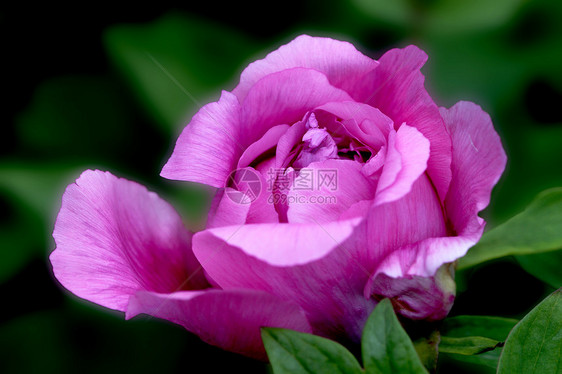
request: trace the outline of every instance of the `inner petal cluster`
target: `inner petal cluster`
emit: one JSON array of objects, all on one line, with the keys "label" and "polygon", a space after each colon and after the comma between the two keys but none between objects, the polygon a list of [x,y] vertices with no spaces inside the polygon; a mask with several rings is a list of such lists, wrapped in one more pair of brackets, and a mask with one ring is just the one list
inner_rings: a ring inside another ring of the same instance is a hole
[{"label": "inner petal cluster", "polygon": [[317,162],[338,158],[338,147],[326,128],[320,128],[318,122],[314,113],[311,113],[306,123],[307,130],[302,139],[301,150],[293,164],[293,168],[303,168],[313,162]]}]

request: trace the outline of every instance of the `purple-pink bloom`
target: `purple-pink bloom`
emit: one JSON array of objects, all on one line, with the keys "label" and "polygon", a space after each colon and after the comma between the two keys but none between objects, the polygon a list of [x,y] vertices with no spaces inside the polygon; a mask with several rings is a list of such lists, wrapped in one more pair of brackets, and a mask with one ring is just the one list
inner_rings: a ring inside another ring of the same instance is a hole
[{"label": "purple-pink bloom", "polygon": [[[350,43],[303,35],[250,65],[242,73],[239,85],[231,92],[223,92],[219,101],[204,106],[184,129],[161,175],[166,178],[202,183],[217,188],[205,230],[193,234],[185,229],[175,209],[140,185],[100,171],[87,171],[67,189],[53,233],[57,247],[50,257],[56,278],[68,289],[80,297],[125,313],[128,319],[142,312],[178,323],[213,345],[257,358],[265,357],[259,327],[284,327],[344,341],[358,342],[366,319],[380,299],[390,297],[397,312],[410,319],[437,320],[446,317],[454,300],[453,263],[481,238],[486,223],[477,214],[488,205],[492,189],[505,169],[506,157],[489,116],[476,104],[461,101],[450,109],[438,108],[426,91],[420,70],[428,56],[415,46],[390,50],[377,61],[359,53]],[[257,180],[261,185],[259,193],[244,202],[233,200],[232,193],[247,194],[246,188]],[[250,170],[257,179],[244,178]]]}]

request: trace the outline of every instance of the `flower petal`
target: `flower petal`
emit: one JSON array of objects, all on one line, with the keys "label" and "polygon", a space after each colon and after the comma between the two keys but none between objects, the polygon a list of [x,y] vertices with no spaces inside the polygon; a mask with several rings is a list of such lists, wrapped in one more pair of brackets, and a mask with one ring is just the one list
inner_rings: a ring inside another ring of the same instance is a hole
[{"label": "flower petal", "polygon": [[[375,294],[402,299],[402,302],[409,305],[404,315],[410,318],[420,318],[439,319],[446,315],[451,306],[453,293],[447,291],[440,280],[439,271],[465,254],[480,238],[483,232],[485,223],[477,214],[488,205],[492,189],[499,179],[505,167],[506,157],[499,138],[494,129],[489,116],[476,105],[468,102],[460,102],[450,109],[440,109],[451,134],[453,145],[452,179],[445,203],[450,234],[455,234],[459,236],[437,236],[408,244],[393,252],[383,261],[366,286],[366,294]],[[438,286],[442,293],[435,291],[434,295],[442,295],[441,299],[435,297],[424,300],[407,296],[401,289],[410,288],[414,289],[411,296],[430,286]],[[392,281],[388,281],[387,277],[392,277]]]},{"label": "flower petal", "polygon": [[[431,183],[426,175],[422,174],[412,186],[411,191],[402,198],[392,202],[378,205],[368,201],[356,203],[341,218],[343,219],[359,215],[365,217],[364,221],[357,227],[349,245],[353,247],[362,248],[357,252],[362,256],[360,260],[368,271],[373,273],[380,267],[387,263],[387,259],[392,256],[399,249],[426,239],[446,236],[447,230],[440,202]],[[410,262],[402,266],[410,265],[415,260],[410,258]]]},{"label": "flower petal", "polygon": [[261,337],[260,331],[261,327],[272,327],[285,328],[310,333],[311,329],[303,311],[295,304],[283,301],[276,297],[267,293],[248,290],[210,290],[206,291],[186,291],[167,294],[162,294],[151,292],[139,292],[132,297],[127,312],[127,319],[142,313],[169,320],[180,325],[199,336],[203,341],[229,351],[264,360],[266,356]]},{"label": "flower petal", "polygon": [[290,125],[302,119],[307,112],[319,106],[332,101],[347,101],[352,99],[346,92],[331,85],[325,75],[315,70],[302,68],[293,68],[268,75],[261,79],[252,87],[242,105],[241,133],[252,142],[258,139],[272,127],[277,125],[286,124]]},{"label": "flower petal", "polygon": [[261,290],[297,304],[303,309],[315,333],[344,340],[350,338],[356,342],[360,339],[362,329],[366,320],[376,303],[363,297],[363,288],[370,274],[362,268],[362,263],[353,260],[353,256],[347,249],[346,242],[358,220],[352,220],[323,224],[258,224],[207,230],[197,233],[194,237],[194,251],[211,278],[223,289],[237,289],[241,288]]},{"label": "flower petal", "polygon": [[170,158],[163,168],[161,174],[164,178],[202,183],[213,187],[220,188],[224,187],[228,175],[235,169],[239,158],[247,145],[241,131],[240,116],[240,108],[237,97],[230,93],[223,90],[220,101],[204,105],[180,134],[173,152]]},{"label": "flower petal", "polygon": [[378,62],[362,54],[351,43],[326,38],[301,35],[286,45],[281,46],[278,50],[270,53],[264,59],[252,63],[242,72],[239,85],[232,92],[243,102],[252,86],[265,76],[284,70],[299,67],[314,69],[324,74],[333,86],[346,90],[354,86],[355,81],[360,79],[363,75],[376,67]]},{"label": "flower petal", "polygon": [[277,145],[276,152],[275,168],[278,169],[287,167],[291,160],[288,158],[295,145],[302,141],[302,137],[303,137],[307,130],[306,125],[306,121],[299,121],[291,126],[283,136],[281,136]]},{"label": "flower petal", "polygon": [[57,246],[50,256],[56,278],[69,290],[78,296],[112,309],[125,310],[130,296],[141,290],[160,292],[170,292],[180,289],[196,289],[208,286],[203,272],[195,272],[200,267],[191,250],[191,233],[185,229],[179,216],[170,205],[139,184],[118,178],[107,172],[86,170],[75,183],[68,187],[63,197],[62,207],[57,218],[53,235]]},{"label": "flower petal", "polygon": [[477,214],[488,205],[492,189],[499,179],[505,167],[506,157],[498,135],[494,130],[490,117],[477,105],[467,102],[461,102],[449,109],[442,109],[441,111],[453,138],[453,178],[444,204],[450,233],[457,236],[429,238],[397,252],[396,256],[403,257],[402,263],[410,263],[407,267],[402,267],[402,274],[429,276],[434,275],[438,268],[446,263],[452,262],[461,257],[479,240],[483,232],[485,223]]},{"label": "flower petal", "polygon": [[452,263],[441,267],[435,276],[427,277],[409,275],[396,278],[390,276],[385,273],[378,273],[366,287],[366,295],[373,295],[376,299],[387,298],[391,299],[397,311],[402,315],[410,319],[423,319],[431,321],[440,320],[446,317],[450,310],[454,301],[456,288],[452,273],[454,272]]},{"label": "flower petal", "polygon": [[426,169],[428,160],[430,153],[430,143],[419,131],[414,128],[407,125],[402,125],[397,132],[392,131],[389,135],[387,151],[384,164],[377,188],[377,192],[375,200],[375,204],[381,204],[397,200],[409,193],[414,183]]},{"label": "flower petal", "polygon": [[272,158],[261,163],[257,166],[257,170],[250,168],[243,169],[250,172],[255,171],[255,176],[259,177],[261,185],[257,196],[251,199],[246,195],[230,187],[218,190],[214,198],[208,215],[207,228],[236,225],[242,225],[246,223],[256,223],[279,222],[279,217],[271,200],[271,189],[269,186],[271,177],[272,166],[276,159]]},{"label": "flower petal", "polygon": [[250,208],[250,204],[242,204],[229,197],[234,195],[237,191],[229,187],[218,189],[213,199],[208,215],[206,228],[208,228],[244,224],[246,220]]},{"label": "flower petal", "polygon": [[267,151],[275,147],[282,136],[286,133],[290,126],[281,124],[283,125],[278,125],[271,128],[257,141],[252,144],[247,148],[239,159],[237,168],[244,168],[250,165],[256,161],[256,159]]},{"label": "flower petal", "polygon": [[[453,160],[452,165],[453,177],[450,189],[445,202],[448,217],[452,222],[454,230],[460,235],[466,235],[479,231],[483,221],[476,215],[489,204],[492,189],[498,181],[505,168],[507,159],[499,137],[495,131],[489,115],[475,104],[468,102],[459,102],[450,109],[441,108],[441,112],[453,139]],[[459,257],[465,254],[460,252]]]},{"label": "flower petal", "polygon": [[428,164],[428,173],[442,201],[444,201],[451,178],[451,161],[452,157],[451,140],[437,107],[427,92],[424,87],[424,77],[420,71],[428,56],[421,50],[414,46],[409,46],[403,49],[393,49],[384,54],[379,61],[381,65],[361,81],[361,87],[353,91],[355,100],[364,102],[377,108],[392,119],[397,127],[404,123],[417,129],[429,140],[431,146]]},{"label": "flower petal", "polygon": [[277,174],[277,170],[275,167],[276,158],[271,158],[262,162],[256,166],[256,170],[259,174],[260,180],[262,184],[261,192],[257,199],[252,202],[247,218],[246,223],[279,223],[279,215],[272,201],[272,197],[273,185]]},{"label": "flower petal", "polygon": [[[315,223],[299,224],[279,224],[275,223],[249,224],[238,226],[217,227],[197,233],[197,244],[194,248],[197,258],[206,262],[228,262],[226,253],[218,247],[218,243],[223,243],[230,248],[237,248],[247,255],[257,258],[274,266],[294,266],[307,263],[323,257],[334,249],[337,245],[350,236],[359,219],[351,219],[346,221],[332,222],[321,226]],[[221,251],[220,255],[216,256],[213,253]],[[206,270],[210,271],[203,263]]]},{"label": "flower petal", "polygon": [[[316,108],[314,112],[327,112],[341,119],[341,124],[348,132],[352,136],[373,149],[377,150],[386,143],[389,132],[393,127],[393,121],[377,109],[365,104],[350,101],[348,102],[331,102]],[[333,133],[338,133],[338,128],[330,129]]]}]

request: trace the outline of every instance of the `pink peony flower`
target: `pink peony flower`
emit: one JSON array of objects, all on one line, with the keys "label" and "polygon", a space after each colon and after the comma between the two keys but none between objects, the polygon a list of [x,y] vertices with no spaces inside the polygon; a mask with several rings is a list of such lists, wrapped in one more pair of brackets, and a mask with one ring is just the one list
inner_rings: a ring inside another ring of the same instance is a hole
[{"label": "pink peony flower", "polygon": [[172,156],[162,170],[162,177],[206,184],[218,188],[205,230],[191,235],[173,208],[140,185],[100,171],[86,171],[65,193],[53,235],[57,246],[51,257],[56,278],[77,296],[125,313],[128,319],[142,312],[178,323],[211,344],[257,358],[265,357],[259,330],[263,326],[288,328],[357,343],[368,315],[381,298],[390,297],[397,312],[408,318],[435,320],[445,318],[454,301],[453,263],[481,238],[485,223],[477,214],[489,204],[490,193],[505,168],[506,156],[488,115],[475,104],[462,101],[450,109],[438,108],[426,91],[420,69],[428,57],[416,46],[390,50],[377,61],[359,53],[350,43],[304,35],[248,66],[242,73],[239,85],[231,92],[224,91],[219,101],[203,107],[181,133]]}]

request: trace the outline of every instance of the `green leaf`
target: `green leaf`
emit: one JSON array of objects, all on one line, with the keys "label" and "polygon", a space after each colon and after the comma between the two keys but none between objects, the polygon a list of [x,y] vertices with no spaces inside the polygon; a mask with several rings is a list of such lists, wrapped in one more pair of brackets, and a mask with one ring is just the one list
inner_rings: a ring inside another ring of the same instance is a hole
[{"label": "green leaf", "polygon": [[431,332],[428,336],[423,337],[413,341],[414,347],[418,356],[425,368],[426,368],[432,372],[436,370],[439,352],[438,351],[438,347],[440,339],[440,332],[436,330]]},{"label": "green leaf", "polygon": [[367,321],[362,338],[362,354],[365,367],[366,373],[377,373],[384,374],[401,373],[405,374],[414,373],[428,373],[419,358],[412,342],[407,334],[400,324],[394,312],[390,300],[384,299],[377,306]]},{"label": "green leaf", "polygon": [[[467,315],[448,318],[444,320],[440,330],[443,336],[443,345],[439,345],[440,357],[445,356],[450,360],[483,366],[486,368],[478,368],[479,372],[487,372],[491,368],[495,372],[501,351],[497,343],[505,341],[509,333],[518,321],[514,319],[489,316],[469,316]],[[474,350],[472,354],[478,353],[476,355],[467,355],[466,347]],[[493,345],[495,349],[486,352],[486,348],[491,348]],[[461,350],[463,343],[465,351]]]},{"label": "green leaf", "polygon": [[509,333],[518,321],[515,319],[490,316],[459,316],[448,318],[444,320],[440,330],[442,335],[449,337],[456,338],[472,337],[477,336],[484,337],[499,341],[505,341]]},{"label": "green leaf", "polygon": [[498,348],[494,349],[495,350],[485,352],[477,355],[468,355],[448,353],[441,352],[439,356],[441,360],[450,360],[456,363],[462,363],[461,366],[466,366],[465,363],[473,365],[477,365],[472,372],[481,374],[496,373],[498,363],[502,348]]},{"label": "green leaf", "polygon": [[523,256],[515,256],[520,265],[529,273],[556,289],[562,286],[562,250],[557,251]]},{"label": "green leaf", "polygon": [[105,36],[105,44],[111,58],[127,79],[143,105],[164,130],[175,132],[194,111],[207,103],[210,95],[217,99],[221,89],[229,90],[233,88],[230,84],[251,55],[257,51],[255,46],[248,38],[222,26],[177,14],[169,14],[149,24],[139,25],[120,25],[109,28]]},{"label": "green leaf", "polygon": [[508,337],[499,362],[498,374],[506,374],[523,373],[527,374],[562,373],[562,361],[561,357],[562,347],[562,289],[558,289],[537,306],[516,325]]},{"label": "green leaf", "polygon": [[499,341],[481,336],[474,336],[458,338],[445,336],[442,336],[439,346],[439,352],[460,354],[465,355],[475,355],[492,350],[501,345]]},{"label": "green leaf", "polygon": [[522,255],[553,251],[562,248],[562,188],[555,188],[541,192],[530,205],[523,212],[484,234],[482,238],[458,263],[458,269],[464,269],[493,259],[511,255]]},{"label": "green leaf", "polygon": [[354,373],[358,374],[363,371],[355,358],[349,351],[339,344],[328,339],[309,334],[302,333],[286,329],[272,328],[264,328],[262,331],[262,337],[267,353],[275,374],[308,374],[319,373],[350,374]]}]

